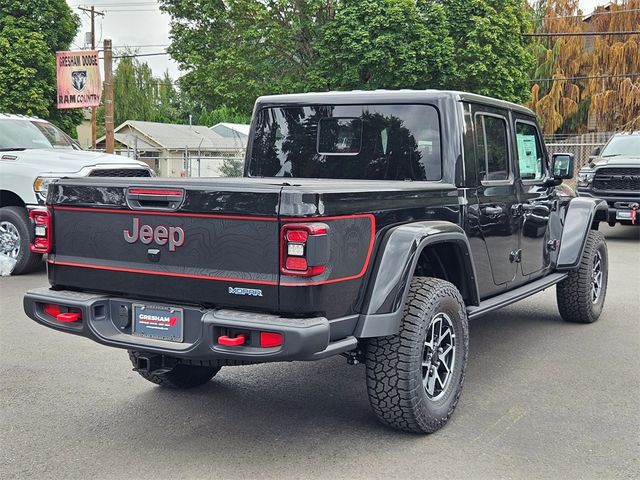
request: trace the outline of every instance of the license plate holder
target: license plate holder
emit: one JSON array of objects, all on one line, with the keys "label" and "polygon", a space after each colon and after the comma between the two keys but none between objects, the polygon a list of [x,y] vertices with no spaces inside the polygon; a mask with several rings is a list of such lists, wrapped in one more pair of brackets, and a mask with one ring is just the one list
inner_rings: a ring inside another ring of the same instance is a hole
[{"label": "license plate holder", "polygon": [[623,210],[620,209],[616,210],[616,220],[632,220],[632,210]]},{"label": "license plate holder", "polygon": [[140,337],[168,341],[179,343],[183,341],[184,319],[184,312],[182,308],[158,305],[133,304],[133,328],[132,335]]}]

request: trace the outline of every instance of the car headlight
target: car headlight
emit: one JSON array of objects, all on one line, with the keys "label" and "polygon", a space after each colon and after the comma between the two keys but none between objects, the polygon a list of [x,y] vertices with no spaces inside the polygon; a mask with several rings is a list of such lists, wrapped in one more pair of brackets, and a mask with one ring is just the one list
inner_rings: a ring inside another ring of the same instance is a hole
[{"label": "car headlight", "polygon": [[586,171],[587,172],[580,172],[578,173],[577,182],[577,186],[582,187],[589,187],[593,181],[595,174],[594,172],[590,172]]},{"label": "car headlight", "polygon": [[37,196],[40,200],[44,202],[47,196],[49,186],[53,181],[58,179],[60,177],[37,177],[33,185],[34,190]]}]

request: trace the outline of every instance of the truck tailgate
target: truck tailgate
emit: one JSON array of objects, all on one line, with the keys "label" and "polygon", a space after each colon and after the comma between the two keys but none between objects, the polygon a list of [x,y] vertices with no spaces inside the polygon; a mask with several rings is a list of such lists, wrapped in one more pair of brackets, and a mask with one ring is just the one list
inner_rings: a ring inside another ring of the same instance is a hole
[{"label": "truck tailgate", "polygon": [[[242,188],[233,182],[173,181],[171,188],[155,179],[136,187],[124,184],[120,181],[102,179],[98,185],[93,181],[65,180],[55,185],[49,199],[53,213],[53,251],[49,258],[49,275],[53,286],[137,296],[169,302],[195,303],[249,308],[276,309],[278,304],[279,246],[278,205],[281,186],[242,182]],[[179,193],[184,197],[179,199],[179,207],[172,209],[170,200],[179,198],[160,194]]]}]

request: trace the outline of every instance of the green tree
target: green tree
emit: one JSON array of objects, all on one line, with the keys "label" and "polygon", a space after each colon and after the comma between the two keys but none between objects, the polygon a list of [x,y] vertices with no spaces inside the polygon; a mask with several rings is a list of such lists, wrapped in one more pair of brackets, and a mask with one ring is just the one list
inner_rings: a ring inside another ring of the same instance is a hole
[{"label": "green tree", "polygon": [[[166,71],[161,79],[154,76],[148,64],[136,59],[131,51],[127,50],[119,61],[113,75],[114,103],[114,123],[116,127],[127,120],[135,120],[171,123],[185,123],[185,118],[180,112],[180,98],[173,81]],[[99,122],[99,136],[105,132],[103,122]],[[98,118],[104,118],[104,107],[99,107]]]},{"label": "green tree", "polygon": [[239,177],[243,175],[244,161],[232,158],[225,158],[220,168],[221,176],[228,177]]},{"label": "green tree", "polygon": [[64,130],[75,136],[75,128],[82,120],[81,110],[58,110],[56,103],[56,85],[55,52],[68,49],[79,28],[80,22],[64,0],[3,0],[0,5],[0,111],[40,116],[55,123]]},{"label": "green tree", "polygon": [[317,56],[314,45],[322,26],[333,17],[333,0],[161,0],[162,9],[172,16],[171,29],[172,44],[169,50],[172,56],[187,73],[181,78],[180,85],[185,94],[210,111],[223,104],[237,109],[245,114],[250,113],[256,97],[263,94],[306,90],[311,83],[309,74]]},{"label": "green tree", "polygon": [[240,112],[235,108],[227,106],[223,104],[212,110],[208,110],[203,107],[195,120],[200,125],[212,126],[222,122],[239,123],[248,124],[250,121],[250,115]]},{"label": "green tree", "polygon": [[529,88],[528,75],[534,61],[529,44],[521,34],[530,30],[531,11],[525,0],[313,0],[302,2],[298,0],[162,0],[162,8],[171,15],[172,43],[169,51],[187,73],[180,81],[184,94],[196,105],[210,111],[222,104],[248,114],[257,96],[275,93],[335,89],[413,88],[456,88],[515,101],[527,101]]},{"label": "green tree", "polygon": [[316,44],[318,60],[312,69],[319,88],[332,89],[417,88],[434,88],[446,86],[448,79],[452,76],[454,68],[453,55],[453,41],[448,35],[446,12],[438,3],[418,4],[413,0],[345,0],[338,3],[334,19],[323,28],[321,37]]},{"label": "green tree", "polygon": [[532,12],[525,0],[440,0],[447,13],[450,35],[454,43],[454,60],[456,71],[455,79],[450,83],[451,87],[516,102],[527,102],[530,97],[530,87],[529,74],[534,64],[532,42],[521,35],[532,31],[531,17]]}]

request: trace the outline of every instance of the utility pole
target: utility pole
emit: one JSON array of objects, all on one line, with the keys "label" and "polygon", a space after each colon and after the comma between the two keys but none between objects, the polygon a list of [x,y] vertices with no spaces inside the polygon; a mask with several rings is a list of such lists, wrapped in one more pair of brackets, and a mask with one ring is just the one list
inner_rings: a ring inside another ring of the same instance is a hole
[{"label": "utility pole", "polygon": [[104,85],[105,124],[106,142],[106,147],[105,149],[107,153],[114,153],[114,111],[113,98],[114,94],[113,89],[112,62],[112,41],[109,39],[104,39],[104,72],[105,76]]},{"label": "utility pole", "polygon": [[[94,5],[89,8],[83,7],[77,7],[82,11],[89,13],[91,22],[91,49],[95,50],[96,47],[95,42],[95,15],[104,16],[104,12],[96,11]],[[91,107],[92,111],[91,120],[92,150],[96,148],[96,135],[97,113],[97,107]]]}]

